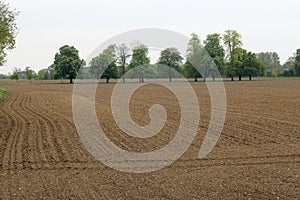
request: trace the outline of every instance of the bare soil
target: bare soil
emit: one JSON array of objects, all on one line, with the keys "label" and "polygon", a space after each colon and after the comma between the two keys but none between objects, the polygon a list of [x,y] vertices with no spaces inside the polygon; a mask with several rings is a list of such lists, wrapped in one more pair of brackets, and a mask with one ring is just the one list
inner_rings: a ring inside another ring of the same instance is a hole
[{"label": "bare soil", "polygon": [[[206,133],[210,119],[210,99],[205,83],[191,83],[199,99],[201,120],[197,136],[188,151],[178,160],[171,165],[161,170],[144,174],[132,174],[120,172],[103,165],[92,157],[82,144],[76,130],[72,115],[72,85],[64,84],[12,84],[15,82],[3,82],[0,87],[9,90],[9,94],[5,99],[0,101],[0,199],[299,199],[300,193],[300,80],[295,80],[284,81],[225,82],[228,103],[227,106],[227,118],[221,137],[213,151],[206,158],[201,160],[197,158],[201,144]],[[114,122],[111,112],[110,99],[114,84],[100,84],[97,91],[96,106],[99,122],[111,140],[123,149],[139,152],[146,152],[161,148],[165,145],[175,136],[180,120],[180,110],[178,102],[175,96],[165,88],[155,85],[144,86],[135,92],[131,99],[130,110],[132,118],[141,126],[151,122],[147,111],[152,104],[157,103],[164,105],[168,113],[168,119],[162,131],[157,135],[148,139],[141,139],[133,138],[123,133]]]}]

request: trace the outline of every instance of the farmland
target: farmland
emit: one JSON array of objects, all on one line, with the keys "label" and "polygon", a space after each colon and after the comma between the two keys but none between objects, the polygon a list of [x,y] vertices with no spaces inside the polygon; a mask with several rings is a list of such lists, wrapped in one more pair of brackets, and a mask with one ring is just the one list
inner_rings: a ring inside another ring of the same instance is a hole
[{"label": "farmland", "polygon": [[[11,81],[1,82],[0,87],[9,91],[9,95],[0,102],[0,199],[12,198],[17,199],[33,198],[42,199],[124,199],[132,198],[150,199],[197,199],[201,198],[254,199],[260,198],[277,199],[291,199],[300,197],[300,86],[300,80],[272,81],[235,82],[225,82],[227,98],[227,117],[221,137],[213,151],[204,159],[197,158],[203,139],[207,131],[210,119],[210,98],[205,83],[191,83],[197,95],[200,106],[200,124],[198,133],[190,148],[182,157],[171,165],[161,170],[144,174],[132,174],[120,172],[103,165],[90,155],[81,142],[74,124],[72,112],[72,85],[64,84],[17,84]],[[179,106],[175,96],[165,88],[157,85],[144,86],[135,92],[131,100],[130,109],[132,119],[141,125],[149,124],[150,120],[147,112],[150,104],[159,103],[166,108],[168,115],[167,123],[160,133],[153,137],[146,139],[133,138],[123,133],[114,122],[110,107],[110,100],[114,84],[100,84],[97,89],[96,100],[96,109],[99,121],[104,131],[111,140],[120,147],[129,151],[148,152],[165,146],[174,136],[179,125],[180,117]]]}]

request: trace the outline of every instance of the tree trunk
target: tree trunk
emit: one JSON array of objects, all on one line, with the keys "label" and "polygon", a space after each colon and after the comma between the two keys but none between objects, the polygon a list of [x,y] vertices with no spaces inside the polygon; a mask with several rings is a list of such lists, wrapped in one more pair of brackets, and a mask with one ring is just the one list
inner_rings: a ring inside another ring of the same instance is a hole
[{"label": "tree trunk", "polygon": [[107,76],[106,78],[106,82],[108,85],[109,81],[109,78]]},{"label": "tree trunk", "polygon": [[196,82],[198,82],[198,79],[196,78],[193,80]]},{"label": "tree trunk", "polygon": [[206,82],[206,77],[204,77],[203,80],[203,82]]},{"label": "tree trunk", "polygon": [[241,75],[239,75],[239,81],[243,80],[242,79]]},{"label": "tree trunk", "polygon": [[213,81],[215,81],[215,75],[213,75]]},{"label": "tree trunk", "polygon": [[171,71],[170,66],[169,69],[169,82],[172,82]]},{"label": "tree trunk", "polygon": [[122,79],[123,77],[123,83],[125,83],[125,76],[124,78],[125,70],[125,66],[123,66]]},{"label": "tree trunk", "polygon": [[232,81],[234,81],[234,77],[232,75],[231,80]]},{"label": "tree trunk", "polygon": [[70,84],[73,84],[73,78],[70,78]]},{"label": "tree trunk", "polygon": [[252,81],[252,77],[250,73],[249,76],[249,81]]}]

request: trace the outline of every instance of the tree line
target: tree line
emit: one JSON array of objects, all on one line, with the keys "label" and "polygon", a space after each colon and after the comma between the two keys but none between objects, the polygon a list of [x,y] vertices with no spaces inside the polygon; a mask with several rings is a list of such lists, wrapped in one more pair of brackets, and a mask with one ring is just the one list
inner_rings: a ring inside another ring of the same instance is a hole
[{"label": "tree line", "polygon": [[[28,67],[24,71],[18,70],[14,71],[10,78],[17,80],[20,78],[35,79],[69,79],[71,84],[77,76],[79,68],[82,66],[80,73],[80,78],[89,79],[96,79],[100,78],[105,79],[107,83],[112,79],[122,78],[123,83],[128,78],[132,79],[136,78],[143,83],[145,78],[168,78],[170,82],[171,80],[178,77],[170,68],[173,68],[186,78],[193,78],[195,82],[202,78],[204,82],[209,76],[215,81],[216,69],[220,72],[221,76],[231,78],[232,82],[236,76],[240,82],[242,77],[246,77],[250,80],[255,76],[266,76],[270,77],[285,76],[300,76],[300,48],[285,64],[281,65],[279,55],[275,52],[262,52],[257,54],[242,48],[242,36],[235,30],[226,30],[223,35],[216,33],[207,35],[206,39],[202,41],[198,35],[193,32],[187,46],[186,55],[181,55],[178,49],[171,47],[162,50],[156,63],[150,63],[149,48],[144,44],[138,44],[132,50],[125,44],[118,45],[114,44],[110,45],[88,63],[79,57],[79,51],[73,46],[63,45],[55,55],[53,64],[46,69],[43,69],[36,73]],[[160,67],[165,64],[169,69]],[[138,67],[138,70],[132,70]]]}]

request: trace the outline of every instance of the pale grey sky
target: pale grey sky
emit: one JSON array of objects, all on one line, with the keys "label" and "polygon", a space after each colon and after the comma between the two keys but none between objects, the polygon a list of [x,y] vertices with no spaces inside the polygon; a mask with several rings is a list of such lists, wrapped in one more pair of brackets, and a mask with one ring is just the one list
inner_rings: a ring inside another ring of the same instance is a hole
[{"label": "pale grey sky", "polygon": [[134,29],[143,28],[162,28],[172,30],[187,35],[193,32],[197,33],[203,41],[208,33],[222,33],[227,29],[235,29],[242,35],[243,47],[253,52],[270,51],[278,52],[283,62],[295,52],[300,46],[300,11],[300,0],[287,0],[283,1],[259,0],[244,1],[240,0],[229,0],[225,1],[219,0],[103,0],[21,0],[3,0],[9,3],[11,8],[16,8],[20,13],[17,21],[19,29],[16,47],[8,56],[6,66],[0,67],[0,73],[6,73],[12,71],[15,67],[24,69],[27,65],[36,71],[51,65],[55,54],[61,46],[66,44],[73,45],[80,51],[80,55],[85,59],[92,51],[104,41],[117,34]]}]

